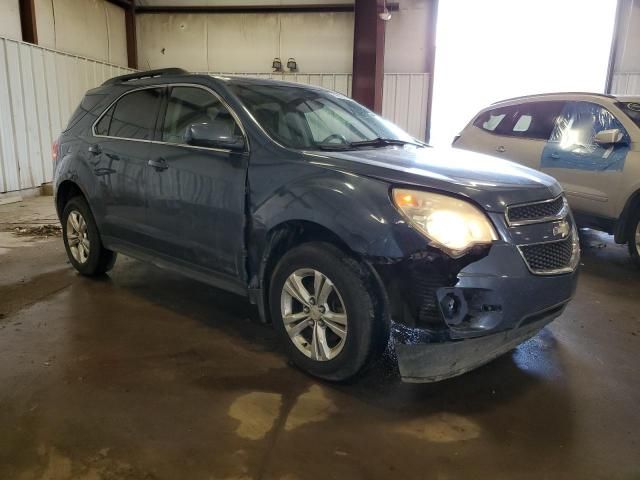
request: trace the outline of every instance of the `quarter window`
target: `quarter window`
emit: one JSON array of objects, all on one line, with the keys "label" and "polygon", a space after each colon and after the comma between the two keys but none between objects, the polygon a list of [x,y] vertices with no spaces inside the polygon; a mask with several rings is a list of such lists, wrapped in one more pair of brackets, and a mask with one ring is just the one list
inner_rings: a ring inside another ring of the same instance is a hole
[{"label": "quarter window", "polygon": [[114,108],[115,107],[111,107],[102,117],[95,127],[95,131],[96,135],[107,136],[109,133],[109,128]]},{"label": "quarter window", "polygon": [[177,144],[185,144],[184,135],[187,129],[191,124],[206,123],[212,125],[214,130],[222,136],[228,137],[241,136],[241,131],[230,112],[218,98],[206,90],[195,87],[173,87],[169,96],[162,132],[162,141]]},{"label": "quarter window", "polygon": [[486,112],[482,114],[475,120],[474,125],[485,130],[490,132],[494,132],[498,126],[499,126],[506,116],[508,109],[506,108],[501,108]]},{"label": "quarter window", "polygon": [[152,140],[162,89],[156,88],[151,88],[132,92],[125,95],[114,105],[106,113],[96,125],[95,131],[97,135],[104,135],[121,138],[144,140]]}]

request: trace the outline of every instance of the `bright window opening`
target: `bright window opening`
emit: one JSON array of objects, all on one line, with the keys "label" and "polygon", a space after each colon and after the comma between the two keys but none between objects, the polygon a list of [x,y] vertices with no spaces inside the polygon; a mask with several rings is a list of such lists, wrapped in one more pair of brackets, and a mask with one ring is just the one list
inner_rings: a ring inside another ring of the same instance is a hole
[{"label": "bright window opening", "polygon": [[[605,84],[616,9],[616,0],[539,0],[525,3],[512,0],[448,0],[439,2],[431,141],[435,145],[448,145],[480,109],[494,102],[516,96],[559,91],[580,91],[603,92]],[[495,118],[488,121],[487,129],[495,128],[501,119]],[[516,127],[523,130],[528,129],[524,116]]]}]

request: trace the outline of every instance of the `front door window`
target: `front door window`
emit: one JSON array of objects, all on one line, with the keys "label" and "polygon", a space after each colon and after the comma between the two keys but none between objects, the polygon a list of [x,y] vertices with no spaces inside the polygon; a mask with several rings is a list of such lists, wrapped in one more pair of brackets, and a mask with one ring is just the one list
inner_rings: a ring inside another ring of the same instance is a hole
[{"label": "front door window", "polygon": [[[568,102],[562,113],[558,118],[549,140],[548,146],[543,154],[542,163],[542,168],[560,168],[599,171],[614,170],[622,170],[629,147],[629,137],[623,126],[611,112],[599,105],[587,102]],[[600,144],[595,141],[595,137],[600,131],[618,129],[623,135],[623,141],[613,144]]]}]

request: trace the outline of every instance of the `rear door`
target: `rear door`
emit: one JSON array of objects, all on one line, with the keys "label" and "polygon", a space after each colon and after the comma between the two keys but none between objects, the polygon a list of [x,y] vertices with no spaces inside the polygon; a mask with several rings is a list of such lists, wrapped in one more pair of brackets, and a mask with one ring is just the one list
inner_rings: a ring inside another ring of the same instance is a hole
[{"label": "rear door", "polygon": [[[563,185],[572,208],[579,212],[614,219],[617,215],[617,202],[625,163],[631,140],[622,123],[608,110],[603,106],[589,102],[573,101],[567,103],[556,124],[550,139],[544,150],[541,167],[544,172],[554,177]],[[623,142],[610,145],[599,145],[594,140],[596,134],[601,130],[618,129],[624,134]]]},{"label": "rear door", "polygon": [[89,148],[94,157],[94,173],[97,177],[102,200],[103,216],[103,235],[131,244],[144,245],[148,239],[149,229],[146,212],[146,193],[145,174],[149,157],[152,138],[164,88],[159,86],[131,91],[120,97],[101,117],[94,126],[94,144]]},{"label": "rear door", "polygon": [[151,165],[145,169],[148,187],[149,220],[152,224],[155,249],[160,253],[191,268],[217,272],[232,281],[242,279],[244,274],[244,254],[245,194],[248,154],[225,149],[188,146],[182,137],[192,123],[211,123],[220,131],[228,132],[229,136],[244,135],[236,117],[218,95],[208,88],[195,85],[180,85],[169,88],[159,131],[151,151]]},{"label": "rear door", "polygon": [[555,121],[564,106],[564,102],[556,101],[541,101],[539,102],[529,102],[491,109],[478,116],[474,121],[472,126],[467,127],[454,146],[500,157],[535,169],[539,169],[543,149],[554,127]]}]

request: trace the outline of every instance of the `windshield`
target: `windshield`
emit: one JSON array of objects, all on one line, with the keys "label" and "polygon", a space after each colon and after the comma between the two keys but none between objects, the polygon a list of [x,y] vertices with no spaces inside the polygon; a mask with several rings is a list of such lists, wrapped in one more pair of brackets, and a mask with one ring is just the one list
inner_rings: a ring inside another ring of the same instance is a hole
[{"label": "windshield", "polygon": [[378,147],[401,144],[421,144],[404,131],[348,98],[333,92],[286,85],[279,85],[230,83],[229,87],[238,97],[267,133],[275,140],[285,146],[296,149],[351,149],[367,147]]},{"label": "windshield", "polygon": [[617,102],[616,105],[625,112],[628,117],[640,128],[640,103],[636,102]]}]

